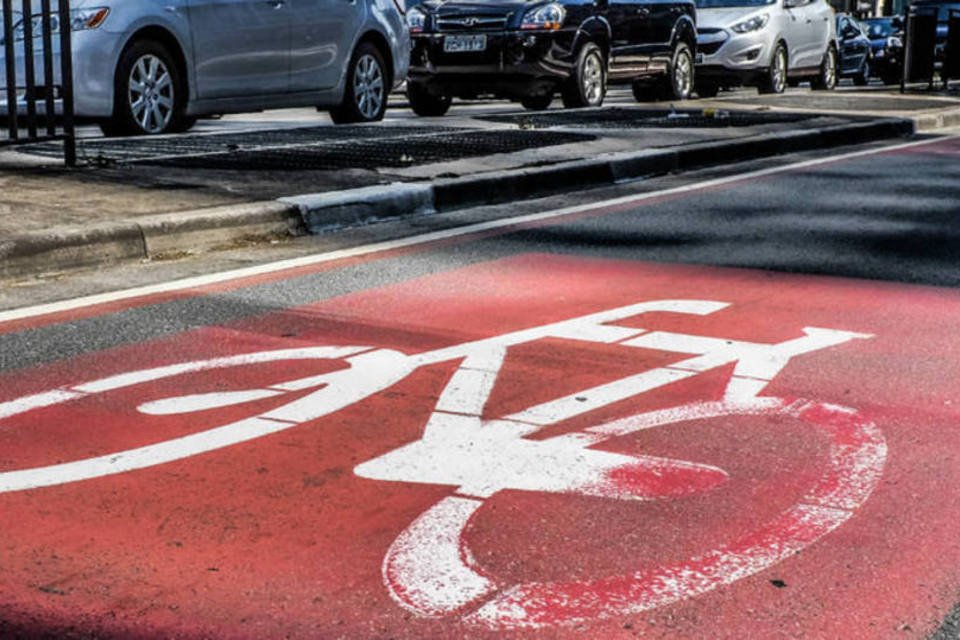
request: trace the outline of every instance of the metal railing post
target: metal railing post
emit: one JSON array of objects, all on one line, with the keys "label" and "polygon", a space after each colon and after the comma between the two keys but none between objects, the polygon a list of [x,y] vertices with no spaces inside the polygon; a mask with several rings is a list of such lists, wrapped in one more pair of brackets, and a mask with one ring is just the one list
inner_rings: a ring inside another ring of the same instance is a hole
[{"label": "metal railing post", "polygon": [[16,87],[16,58],[13,13],[11,0],[2,0],[3,28],[6,75],[6,98],[9,136],[11,140],[17,140],[19,136],[19,130],[17,118],[18,110]]},{"label": "metal railing post", "polygon": [[71,24],[69,0],[59,0],[59,12],[61,64],[61,93],[64,140],[63,138],[65,163],[71,167],[76,166],[76,146],[74,121],[72,55]]}]

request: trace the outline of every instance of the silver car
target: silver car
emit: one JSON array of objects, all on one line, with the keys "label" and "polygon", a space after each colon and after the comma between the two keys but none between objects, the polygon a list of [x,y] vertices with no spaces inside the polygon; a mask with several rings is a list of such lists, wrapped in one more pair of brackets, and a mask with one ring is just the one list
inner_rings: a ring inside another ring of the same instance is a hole
[{"label": "silver car", "polygon": [[[375,121],[383,117],[390,90],[404,80],[409,62],[409,40],[401,0],[77,0],[71,3],[75,108],[77,116],[98,119],[107,135],[155,134],[187,130],[201,115],[303,106],[328,109],[335,123]],[[43,78],[40,33],[42,20],[38,14],[33,20],[37,78]],[[16,30],[18,45],[18,82],[23,76],[23,26]],[[0,98],[6,85],[3,50],[0,46]]]},{"label": "silver car", "polygon": [[702,98],[715,96],[720,86],[756,85],[762,93],[782,93],[787,85],[809,79],[815,89],[832,89],[836,86],[838,59],[834,10],[823,0],[697,0],[697,92]]}]

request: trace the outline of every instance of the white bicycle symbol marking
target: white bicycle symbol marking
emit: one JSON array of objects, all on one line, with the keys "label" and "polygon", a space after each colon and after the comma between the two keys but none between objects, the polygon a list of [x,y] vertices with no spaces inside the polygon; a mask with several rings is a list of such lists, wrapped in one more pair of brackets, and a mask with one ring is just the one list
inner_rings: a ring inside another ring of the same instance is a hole
[{"label": "white bicycle symbol marking", "polygon": [[[422,617],[458,616],[466,622],[495,628],[560,624],[651,609],[705,592],[756,573],[794,554],[845,522],[869,496],[879,480],[886,458],[886,444],[880,431],[853,409],[802,400],[791,401],[759,395],[793,357],[872,336],[833,329],[804,328],[804,336],[773,345],[620,326],[612,323],[654,311],[708,316],[729,304],[702,300],[661,300],[636,304],[415,355],[369,346],[327,346],[269,351],[183,363],[126,373],[0,403],[0,420],[44,407],[199,371],[289,360],[343,360],[350,367],[258,389],[177,396],[139,405],[142,413],[156,415],[183,414],[314,389],[311,393],[260,415],[160,443],[72,462],[0,473],[0,493],[60,485],[145,468],[223,448],[311,422],[385,390],[419,368],[444,362],[461,361],[428,420],[421,439],[356,466],[357,476],[384,481],[455,486],[457,494],[441,500],[410,524],[390,546],[383,563],[383,581],[396,603]],[[479,567],[463,536],[471,520],[487,499],[504,489],[589,495],[612,499],[645,500],[701,493],[726,481],[727,473],[716,467],[683,460],[620,454],[591,448],[605,440],[684,421],[727,417],[737,415],[789,416],[821,432],[831,444],[827,470],[799,502],[752,534],[688,560],[654,570],[568,583],[504,583]],[[509,349],[547,337],[687,354],[683,360],[561,397],[495,420],[481,418]],[[580,432],[539,440],[527,438],[541,429],[728,364],[735,366],[722,401],[692,403],[595,425]]]}]

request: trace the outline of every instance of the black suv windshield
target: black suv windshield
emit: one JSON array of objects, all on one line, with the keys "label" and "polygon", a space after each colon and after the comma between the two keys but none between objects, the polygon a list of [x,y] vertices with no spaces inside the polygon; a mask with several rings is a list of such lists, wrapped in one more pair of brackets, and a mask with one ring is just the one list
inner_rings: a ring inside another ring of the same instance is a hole
[{"label": "black suv windshield", "polygon": [[701,9],[716,8],[754,7],[770,5],[774,4],[777,0],[696,0],[696,6]]},{"label": "black suv windshield", "polygon": [[868,37],[872,39],[887,37],[893,33],[892,25],[890,21],[877,21],[867,23],[867,29]]}]

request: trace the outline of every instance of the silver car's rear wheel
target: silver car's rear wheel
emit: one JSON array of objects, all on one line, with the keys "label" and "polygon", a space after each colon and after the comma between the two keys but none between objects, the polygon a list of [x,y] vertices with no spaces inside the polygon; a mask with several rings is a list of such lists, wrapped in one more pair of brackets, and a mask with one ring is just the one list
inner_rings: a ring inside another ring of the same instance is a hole
[{"label": "silver car's rear wheel", "polygon": [[836,49],[831,45],[825,53],[821,66],[820,73],[811,83],[812,88],[816,90],[831,90],[836,87],[838,80],[838,55]]},{"label": "silver car's rear wheel", "polygon": [[771,63],[766,76],[761,84],[758,88],[760,93],[783,93],[787,85],[788,61],[786,48],[782,44],[778,44],[771,59]]},{"label": "silver car's rear wheel", "polygon": [[362,42],[354,52],[348,72],[347,85],[341,104],[330,111],[331,119],[337,124],[378,121],[382,119],[386,109],[389,90],[389,81],[383,57],[378,49],[371,42]]}]

